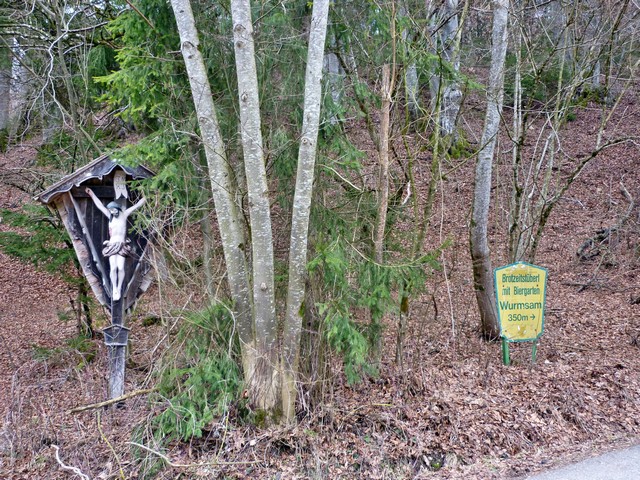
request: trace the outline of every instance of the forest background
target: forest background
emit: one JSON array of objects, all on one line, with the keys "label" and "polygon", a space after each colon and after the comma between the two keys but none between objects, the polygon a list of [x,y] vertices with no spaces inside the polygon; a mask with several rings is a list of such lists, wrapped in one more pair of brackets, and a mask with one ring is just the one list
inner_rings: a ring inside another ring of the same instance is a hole
[{"label": "forest background", "polygon": [[[633,2],[252,2],[219,3],[145,0],[134,2],[7,1],[0,9],[0,128],[2,200],[2,432],[0,466],[9,478],[64,478],[68,471],[90,478],[278,478],[511,478],[588,451],[632,441],[638,436],[638,168],[637,49],[638,6]],[[136,392],[123,409],[70,412],[72,407],[105,399],[106,350],[95,334],[109,322],[88,292],[58,217],[32,200],[42,189],[103,153],[130,164],[143,163],[158,175],[136,186],[149,199],[136,224],[156,237],[157,283],[132,314],[127,391]],[[531,364],[529,343],[513,348],[514,367],[502,367],[492,284],[492,267],[523,260],[549,268],[547,323],[537,363]]]}]

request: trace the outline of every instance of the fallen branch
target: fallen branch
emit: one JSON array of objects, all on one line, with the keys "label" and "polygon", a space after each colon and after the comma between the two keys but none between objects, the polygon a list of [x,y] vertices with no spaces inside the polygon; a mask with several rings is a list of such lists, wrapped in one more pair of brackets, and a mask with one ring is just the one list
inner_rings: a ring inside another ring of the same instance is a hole
[{"label": "fallen branch", "polygon": [[64,463],[61,459],[59,455],[59,447],[54,444],[50,445],[54,448],[55,452],[55,457],[57,462],[63,469],[68,470],[79,476],[84,480],[90,480],[90,478],[86,475],[79,469],[76,467],[69,466]]},{"label": "fallen branch", "polygon": [[589,260],[601,254],[601,247],[607,242],[611,242],[611,237],[623,229],[630,217],[636,205],[635,201],[627,189],[621,181],[620,183],[620,190],[628,202],[629,204],[627,210],[615,225],[609,228],[603,228],[595,232],[595,236],[588,239],[582,244],[576,253],[581,260]]},{"label": "fallen branch", "polygon": [[157,390],[155,387],[150,389],[145,389],[133,391],[113,399],[108,400],[101,402],[82,406],[71,409],[66,413],[71,414],[79,413],[83,411],[95,409],[111,405],[128,399],[137,396],[146,394],[151,393]]}]

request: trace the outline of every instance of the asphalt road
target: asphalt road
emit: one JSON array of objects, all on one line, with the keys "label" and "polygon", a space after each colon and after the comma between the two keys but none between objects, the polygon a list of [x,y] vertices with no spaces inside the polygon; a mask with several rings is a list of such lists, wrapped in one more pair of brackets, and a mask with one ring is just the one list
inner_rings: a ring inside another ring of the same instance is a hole
[{"label": "asphalt road", "polygon": [[623,450],[608,453],[585,460],[581,462],[564,467],[556,469],[537,475],[529,477],[525,480],[640,480],[640,444]]}]

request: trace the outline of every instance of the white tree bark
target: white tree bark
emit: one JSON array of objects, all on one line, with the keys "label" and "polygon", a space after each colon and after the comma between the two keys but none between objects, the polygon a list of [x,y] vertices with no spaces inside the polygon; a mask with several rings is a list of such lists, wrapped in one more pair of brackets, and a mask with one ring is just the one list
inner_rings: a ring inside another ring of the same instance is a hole
[{"label": "white tree bark", "polygon": [[412,119],[417,119],[420,113],[419,92],[419,80],[416,62],[412,62],[407,68],[405,72],[405,92],[408,109]]},{"label": "white tree bark", "polygon": [[234,201],[231,174],[219,128],[216,112],[203,59],[198,47],[199,42],[193,14],[189,0],[170,0],[175,15],[181,42],[181,49],[187,71],[206,155],[217,218],[222,241],[231,295],[234,303],[234,312],[242,348],[243,366],[245,378],[252,378],[255,370],[253,351],[255,335],[253,323],[253,309],[249,289],[246,260],[244,249],[246,245],[241,213]]},{"label": "white tree bark", "polygon": [[322,71],[328,18],[329,0],[315,0],[313,4],[305,82],[303,121],[299,151],[296,184],[292,213],[292,225],[290,242],[289,277],[285,323],[283,338],[283,388],[282,397],[284,418],[291,423],[295,417],[295,408],[296,390],[295,381],[299,363],[299,351],[303,314],[303,301],[305,293],[305,283],[307,259],[308,229],[312,196],[321,104]]},{"label": "white tree bark", "polygon": [[268,412],[274,411],[280,396],[277,374],[278,370],[278,329],[275,306],[273,240],[270,213],[270,204],[266,170],[264,162],[259,101],[259,90],[255,60],[250,0],[232,0],[231,5],[236,69],[238,86],[242,142],[247,184],[251,232],[253,279],[253,295],[256,333],[257,363],[256,370],[250,382],[250,390],[258,406]]},{"label": "white tree bark", "polygon": [[474,196],[470,234],[470,244],[474,278],[474,286],[481,318],[482,333],[485,337],[494,338],[499,337],[499,332],[493,287],[493,276],[487,232],[489,217],[490,197],[493,159],[503,104],[504,88],[504,72],[507,44],[508,0],[494,0],[493,5],[492,50],[491,64],[487,94],[487,107],[481,145],[476,164]]},{"label": "white tree bark", "polygon": [[[412,120],[416,120],[420,112],[419,97],[419,83],[417,67],[414,59],[410,58],[408,51],[408,45],[411,39],[411,34],[408,28],[404,28],[401,34],[403,46],[405,53],[405,62],[410,61],[406,67],[404,74],[405,82],[405,94],[407,107]],[[410,16],[404,1],[398,7],[398,14],[401,19]]]},{"label": "white tree bark", "polygon": [[24,56],[24,52],[18,40],[14,38],[12,42],[8,45],[12,50],[12,60],[10,89],[9,106],[9,123],[8,125],[10,138],[15,138],[20,124],[21,119],[28,103],[27,99],[29,87],[28,74],[27,70],[19,59]]},{"label": "white tree bark", "polygon": [[[343,94],[345,73],[340,64],[340,61],[337,54],[333,51],[325,53],[323,63],[323,71],[325,72],[327,80],[327,85],[334,105],[341,105]],[[330,119],[331,125],[336,125],[340,120],[339,115],[335,114]],[[331,42],[333,49],[337,48],[335,37]]]}]

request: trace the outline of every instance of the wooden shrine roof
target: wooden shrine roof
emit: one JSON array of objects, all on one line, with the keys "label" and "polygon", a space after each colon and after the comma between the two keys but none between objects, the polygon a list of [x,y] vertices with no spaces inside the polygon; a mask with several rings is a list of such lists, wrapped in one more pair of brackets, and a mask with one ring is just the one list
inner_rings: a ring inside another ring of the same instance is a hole
[{"label": "wooden shrine roof", "polygon": [[101,179],[109,174],[117,167],[123,170],[134,179],[142,179],[154,176],[154,172],[143,166],[132,167],[120,164],[115,160],[111,159],[108,155],[102,155],[54,184],[40,194],[36,198],[43,203],[48,204],[61,194],[68,192],[74,187],[78,187],[84,182],[90,179],[96,178]]}]

